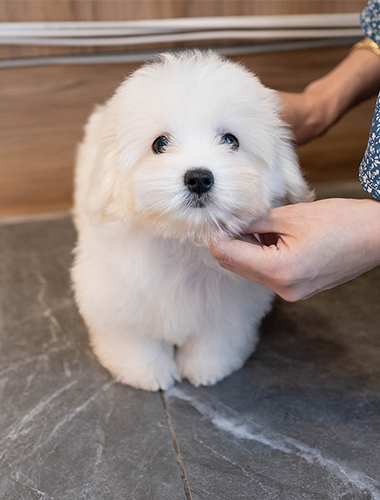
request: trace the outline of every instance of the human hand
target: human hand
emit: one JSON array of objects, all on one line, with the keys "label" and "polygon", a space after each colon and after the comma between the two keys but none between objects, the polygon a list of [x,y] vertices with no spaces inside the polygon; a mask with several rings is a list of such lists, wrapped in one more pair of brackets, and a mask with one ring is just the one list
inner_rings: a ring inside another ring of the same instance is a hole
[{"label": "human hand", "polygon": [[[272,290],[286,300],[292,302],[307,298],[323,290],[327,290],[352,279],[380,264],[380,202],[372,200],[329,199],[306,204],[290,205],[272,209],[268,215],[251,226],[241,240],[224,239],[209,246],[211,253],[221,266],[245,278],[263,285]],[[260,243],[252,234],[260,234]]]}]

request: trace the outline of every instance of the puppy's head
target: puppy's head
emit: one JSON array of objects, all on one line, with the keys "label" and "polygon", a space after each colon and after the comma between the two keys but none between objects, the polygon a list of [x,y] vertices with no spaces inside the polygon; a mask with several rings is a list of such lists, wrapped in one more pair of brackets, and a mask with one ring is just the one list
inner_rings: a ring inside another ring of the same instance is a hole
[{"label": "puppy's head", "polygon": [[256,218],[263,216],[274,203],[286,197],[292,202],[305,201],[311,196],[301,175],[288,131],[278,117],[279,103],[276,93],[264,87],[255,76],[240,66],[224,59],[212,52],[204,53],[192,51],[176,55],[164,55],[155,62],[141,68],[122,84],[106,108],[101,160],[97,165],[89,192],[94,209],[126,221],[137,220],[151,228],[156,234],[205,243],[225,233],[237,235]]}]

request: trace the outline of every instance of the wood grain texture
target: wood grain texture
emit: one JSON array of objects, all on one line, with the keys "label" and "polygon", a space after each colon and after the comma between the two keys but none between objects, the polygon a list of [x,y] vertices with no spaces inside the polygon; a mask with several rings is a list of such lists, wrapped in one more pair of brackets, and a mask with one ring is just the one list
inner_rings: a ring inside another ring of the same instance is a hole
[{"label": "wood grain texture", "polygon": [[302,14],[319,13],[360,12],[366,4],[366,0],[0,0],[0,21],[41,21],[45,22],[54,21],[80,21],[153,19],[177,17],[188,17],[250,15]]},{"label": "wood grain texture", "polygon": [[[366,0],[191,0],[0,0],[0,21],[14,22],[90,21],[113,21],[186,17],[223,16],[265,15],[332,13],[347,13],[360,12],[366,4]],[[78,47],[9,46],[0,46],[0,58],[31,57],[54,55],[98,53],[132,50],[128,47],[110,47],[106,48]]]},{"label": "wood grain texture", "polygon": [[[9,69],[4,69],[0,71],[0,172],[0,215],[7,215],[68,209],[72,202],[72,179],[76,148],[82,136],[83,127],[95,104],[104,102],[128,74],[139,65],[95,65],[91,66],[67,66]],[[366,144],[375,102],[371,100],[354,109],[324,136],[299,149],[302,166],[308,179],[313,182],[356,179],[358,169]],[[263,83],[273,88],[291,91],[301,91],[308,83],[329,71],[347,54],[348,48],[330,49],[256,55],[233,58],[244,63],[261,77]]]}]

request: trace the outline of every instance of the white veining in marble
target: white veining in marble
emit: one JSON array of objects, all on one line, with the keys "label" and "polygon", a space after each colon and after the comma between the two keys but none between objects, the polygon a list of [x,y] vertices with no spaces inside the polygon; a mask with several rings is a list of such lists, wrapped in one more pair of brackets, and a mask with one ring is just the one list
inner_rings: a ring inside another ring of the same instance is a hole
[{"label": "white veining in marble", "polygon": [[[58,435],[62,428],[71,422],[76,416],[82,412],[103,393],[116,383],[113,380],[104,384],[92,395],[79,405],[68,412],[63,414],[62,418],[58,421],[48,435],[43,437],[42,441],[36,441],[31,450],[10,463],[8,465],[12,467],[19,463],[29,459],[38,453],[41,448],[46,448],[54,439]],[[45,399],[21,418],[18,423],[14,425],[8,430],[8,434],[0,441],[0,445],[3,441],[8,440],[8,449],[11,444],[10,441],[14,441],[19,437],[29,432],[31,427],[25,428],[26,424],[33,421],[50,403],[66,391],[78,383],[78,381],[74,380]],[[5,449],[2,455],[0,452],[0,459],[8,453]]]},{"label": "white veining in marble", "polygon": [[47,279],[43,276],[39,262],[36,256],[33,254],[33,261],[38,281],[40,284],[40,288],[37,295],[37,300],[40,305],[42,309],[42,316],[49,321],[49,328],[52,338],[52,342],[57,342],[58,338],[58,334],[61,332],[61,328],[52,310],[48,305],[45,297],[47,288]]},{"label": "white veining in marble", "polygon": [[67,348],[61,344],[46,350],[42,353],[37,355],[30,356],[25,359],[11,363],[10,365],[0,371],[0,377],[2,377],[6,374],[11,372],[16,371],[20,368],[26,365],[33,364],[38,365],[36,364],[46,362],[49,358],[49,356],[65,350]]},{"label": "white veining in marble", "polygon": [[[29,324],[33,321],[38,320],[41,316],[45,317],[41,313],[41,305],[43,310],[46,307],[37,300],[40,307],[25,314],[25,311],[22,311],[23,314],[12,318],[6,318],[6,324],[4,321],[5,315],[3,313],[3,318],[0,317],[0,329],[3,323],[3,329],[6,325],[7,330],[10,331],[17,327],[22,327]],[[66,310],[72,307],[73,299],[70,297],[61,297],[59,304],[56,304],[54,308],[51,309],[51,313],[55,316],[55,313],[64,310]],[[1,297],[0,299],[0,307],[1,305]],[[1,324],[1,318],[3,321]],[[1,315],[1,309],[0,312]]]},{"label": "white veining in marble", "polygon": [[206,419],[210,421],[216,428],[233,436],[238,439],[253,441],[260,443],[283,453],[296,455],[310,464],[317,464],[352,490],[353,486],[360,490],[370,492],[372,500],[380,500],[380,482],[362,472],[354,470],[338,460],[324,456],[321,451],[297,440],[283,435],[252,421],[242,422],[241,417],[232,409],[224,405],[219,401],[213,401],[206,404],[198,400],[184,390],[174,386],[166,392],[167,396],[186,401]]},{"label": "white veining in marble", "polygon": [[57,433],[60,429],[62,427],[68,423],[76,417],[76,416],[87,408],[87,406],[97,399],[101,393],[107,391],[110,387],[116,383],[113,379],[112,381],[106,383],[91,396],[85,401],[83,403],[66,414],[63,417],[55,426],[49,435],[44,441],[44,444],[48,443]]},{"label": "white veining in marble", "polygon": [[84,325],[75,306],[70,288],[69,270],[75,233],[72,223],[69,219],[52,223],[1,227],[0,233],[0,348],[0,499],[13,500],[136,499],[185,499],[181,477],[159,394],[148,394],[123,386],[116,387],[114,381],[97,366],[90,350]]},{"label": "white veining in marble", "polygon": [[[48,408],[54,400],[60,397],[63,393],[71,388],[79,382],[75,381],[72,381],[67,384],[45,398],[43,398],[40,402],[14,423],[10,427],[6,429],[4,434],[0,440],[0,444],[4,445],[7,441],[10,442],[15,441],[20,435],[24,434],[30,430],[29,424],[33,423],[34,419]],[[0,454],[0,459],[6,454],[6,450],[3,450]]]},{"label": "white veining in marble", "polygon": [[9,377],[4,377],[0,378],[0,396],[1,396],[3,392],[5,387],[9,380]]}]

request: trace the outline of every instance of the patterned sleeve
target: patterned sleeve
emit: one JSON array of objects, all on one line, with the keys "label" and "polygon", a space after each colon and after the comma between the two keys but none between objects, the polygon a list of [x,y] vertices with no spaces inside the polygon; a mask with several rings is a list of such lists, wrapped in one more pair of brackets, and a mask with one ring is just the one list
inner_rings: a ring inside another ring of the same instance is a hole
[{"label": "patterned sleeve", "polygon": [[380,0],[370,0],[362,12],[360,16],[361,25],[366,35],[373,40],[376,44],[380,45]]},{"label": "patterned sleeve", "polygon": [[[380,200],[380,93],[376,105],[367,146],[364,156],[359,168],[359,179],[364,189],[373,197]],[[376,43],[380,46],[380,0],[370,0],[361,14],[361,23],[366,35],[372,39]]]},{"label": "patterned sleeve", "polygon": [[365,7],[363,11],[360,15],[360,21],[363,29],[366,35],[374,41],[378,45],[380,45],[380,0],[370,0]]}]

